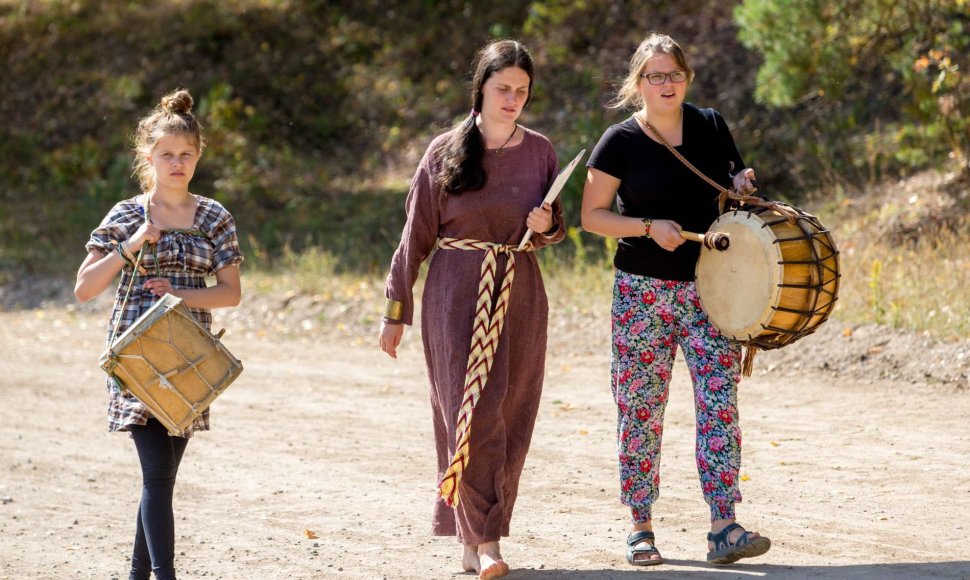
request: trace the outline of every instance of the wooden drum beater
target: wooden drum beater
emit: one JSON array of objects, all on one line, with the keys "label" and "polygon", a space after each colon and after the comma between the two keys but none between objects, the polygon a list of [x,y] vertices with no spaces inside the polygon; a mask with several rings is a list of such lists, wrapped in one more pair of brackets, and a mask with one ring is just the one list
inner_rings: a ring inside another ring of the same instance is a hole
[{"label": "wooden drum beater", "polygon": [[728,249],[730,245],[730,239],[729,234],[722,232],[708,232],[703,234],[681,230],[680,234],[685,240],[699,242],[703,244],[706,248],[719,251],[724,251]]}]

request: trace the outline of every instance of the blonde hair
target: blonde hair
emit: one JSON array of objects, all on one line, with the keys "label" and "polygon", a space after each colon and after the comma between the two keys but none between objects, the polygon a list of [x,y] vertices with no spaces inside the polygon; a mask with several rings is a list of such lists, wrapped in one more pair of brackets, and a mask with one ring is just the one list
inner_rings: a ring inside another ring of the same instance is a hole
[{"label": "blonde hair", "polygon": [[162,97],[151,114],[141,119],[132,140],[134,154],[133,173],[138,179],[142,191],[147,192],[155,188],[155,173],[148,158],[160,138],[167,135],[183,135],[193,141],[200,155],[205,146],[201,125],[192,113],[194,100],[186,89],[178,89]]},{"label": "blonde hair", "polygon": [[643,97],[640,91],[641,75],[646,66],[647,61],[661,54],[667,54],[672,56],[679,67],[687,72],[687,83],[692,82],[695,73],[689,65],[685,54],[677,42],[667,35],[652,31],[648,36],[639,46],[630,59],[629,72],[620,85],[614,98],[608,106],[615,109],[630,107],[638,109],[644,106]]}]

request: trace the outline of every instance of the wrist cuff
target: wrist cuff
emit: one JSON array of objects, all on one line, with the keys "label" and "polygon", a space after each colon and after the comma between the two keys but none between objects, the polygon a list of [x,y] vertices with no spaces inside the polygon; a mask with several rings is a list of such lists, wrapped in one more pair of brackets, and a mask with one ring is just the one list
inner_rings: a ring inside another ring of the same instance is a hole
[{"label": "wrist cuff", "polygon": [[387,298],[385,303],[384,314],[384,318],[393,321],[400,322],[403,317],[403,312],[404,306],[402,302],[397,301]]}]

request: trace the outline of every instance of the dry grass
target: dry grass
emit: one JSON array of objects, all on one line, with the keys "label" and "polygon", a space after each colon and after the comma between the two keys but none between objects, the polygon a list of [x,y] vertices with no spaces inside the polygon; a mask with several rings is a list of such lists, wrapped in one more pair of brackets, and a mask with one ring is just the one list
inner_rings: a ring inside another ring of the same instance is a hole
[{"label": "dry grass", "polygon": [[962,231],[940,231],[932,239],[923,238],[901,247],[890,240],[871,240],[862,235],[848,236],[842,243],[841,266],[843,274],[837,316],[848,322],[870,322],[931,333],[942,338],[970,336],[970,231],[970,220],[964,219]]},{"label": "dry grass", "polygon": [[966,215],[967,189],[952,175],[925,174],[898,184],[889,184],[866,199],[848,200],[823,212],[822,221],[830,227],[840,250],[842,279],[835,317],[849,323],[871,323],[928,333],[942,339],[970,337],[970,216]]},{"label": "dry grass", "polygon": [[[970,338],[970,217],[961,212],[961,194],[945,193],[946,176],[929,174],[876,191],[868,197],[842,201],[818,212],[822,223],[829,227],[840,250],[842,280],[834,318],[849,324],[876,324],[924,333],[940,339]],[[247,293],[284,296],[283,309],[303,309],[310,317],[299,324],[326,326],[351,334],[357,331],[371,333],[380,319],[383,306],[383,273],[368,275],[341,273],[337,256],[314,248],[302,253],[286,252],[274,268],[246,272]],[[572,228],[567,243],[575,247],[568,259],[565,253],[539,253],[552,312],[550,340],[574,338],[590,332],[602,333],[608,325],[613,275],[610,261],[583,252],[578,229]],[[611,256],[616,245],[607,244],[606,255]],[[423,276],[414,291],[420,297]]]}]

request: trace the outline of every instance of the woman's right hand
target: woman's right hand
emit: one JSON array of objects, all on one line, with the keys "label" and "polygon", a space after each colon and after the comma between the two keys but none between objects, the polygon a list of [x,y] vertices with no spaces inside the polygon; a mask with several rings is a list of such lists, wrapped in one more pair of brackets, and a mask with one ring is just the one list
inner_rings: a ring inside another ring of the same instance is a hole
[{"label": "woman's right hand", "polygon": [[145,243],[153,244],[158,242],[161,236],[162,230],[150,222],[146,222],[140,226],[133,236],[127,241],[128,247],[130,251],[137,254]]},{"label": "woman's right hand", "polygon": [[397,359],[396,350],[401,342],[404,331],[404,323],[389,323],[382,320],[380,331],[380,349],[385,352],[392,358]]},{"label": "woman's right hand", "polygon": [[668,251],[673,251],[686,241],[680,234],[682,228],[677,222],[670,220],[658,219],[652,221],[650,227],[650,238],[654,240],[659,246]]}]

